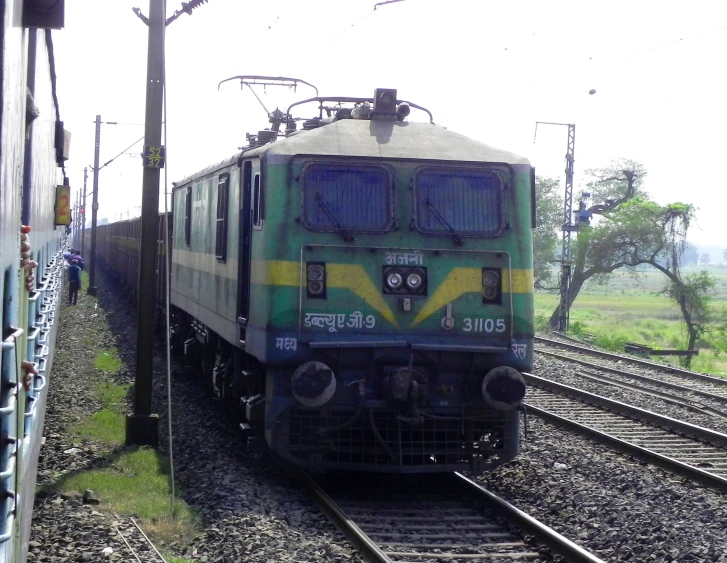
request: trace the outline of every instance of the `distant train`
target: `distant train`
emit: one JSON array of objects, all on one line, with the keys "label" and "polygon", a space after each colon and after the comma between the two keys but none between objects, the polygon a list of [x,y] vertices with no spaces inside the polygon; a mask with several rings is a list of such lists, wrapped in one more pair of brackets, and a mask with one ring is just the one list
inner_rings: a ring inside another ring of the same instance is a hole
[{"label": "distant train", "polygon": [[[397,90],[377,89],[373,98],[315,97],[270,114],[272,129],[258,132],[240,153],[174,184],[170,252],[160,252],[159,272],[171,263],[172,331],[176,347],[200,366],[218,398],[239,411],[249,427],[260,428],[273,452],[310,471],[440,472],[464,469],[481,472],[513,459],[519,453],[519,411],[526,389],[520,372],[532,369],[533,345],[532,229],[534,225],[534,171],[526,159],[467,138],[435,125],[428,110],[397,98]],[[100,258],[133,286],[137,284],[138,220],[99,227]],[[302,103],[316,103],[319,111],[298,130],[290,110]],[[427,112],[428,123],[407,121],[411,108]],[[163,279],[157,285],[160,299],[164,292]]]},{"label": "distant train", "polygon": [[[0,121],[0,280],[2,332],[2,353],[0,357],[0,422],[2,426],[0,448],[0,563],[26,562],[31,528],[38,458],[41,444],[49,378],[53,360],[62,277],[61,256],[70,209],[70,187],[66,185],[63,166],[67,157],[68,137],[63,128],[56,91],[56,73],[51,32],[44,18],[57,16],[58,10],[44,6],[40,8],[18,0],[0,2],[0,17],[2,21],[2,75]],[[32,230],[21,237],[21,225],[29,226]]]}]

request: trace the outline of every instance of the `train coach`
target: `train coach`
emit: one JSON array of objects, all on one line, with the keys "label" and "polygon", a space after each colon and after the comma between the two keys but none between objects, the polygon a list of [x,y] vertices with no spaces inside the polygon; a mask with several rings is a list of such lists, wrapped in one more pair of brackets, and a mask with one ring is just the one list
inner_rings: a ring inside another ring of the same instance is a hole
[{"label": "train coach", "polygon": [[[299,123],[289,111],[271,113],[271,130],[259,131],[242,151],[175,184],[173,192],[170,285],[175,347],[200,366],[217,398],[242,413],[245,428],[259,428],[273,452],[310,471],[343,470],[390,472],[486,471],[514,458],[519,452],[520,408],[526,389],[520,372],[532,369],[533,340],[532,229],[534,225],[534,172],[527,159],[435,126],[428,110],[398,99],[396,90],[377,89],[373,98],[317,97],[299,103],[317,104],[318,116]],[[407,119],[412,107],[426,113],[427,123]]]},{"label": "train coach", "polygon": [[69,139],[64,129],[56,89],[56,73],[51,28],[57,28],[56,23],[47,21],[58,9],[40,10],[19,0],[0,1],[2,74],[0,120],[0,288],[0,318],[2,322],[2,352],[0,356],[0,420],[2,439],[0,445],[0,563],[24,562],[27,558],[35,491],[38,458],[42,441],[45,410],[53,361],[62,278],[62,252],[66,239],[66,225],[70,218],[70,191],[64,169]]}]

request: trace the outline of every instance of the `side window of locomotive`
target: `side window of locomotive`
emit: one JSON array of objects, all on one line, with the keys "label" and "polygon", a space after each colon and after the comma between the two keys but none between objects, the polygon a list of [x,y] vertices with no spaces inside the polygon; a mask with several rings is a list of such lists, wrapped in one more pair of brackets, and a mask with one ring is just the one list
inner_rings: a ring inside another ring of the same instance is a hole
[{"label": "side window of locomotive", "polygon": [[262,230],[262,191],[261,187],[260,174],[258,173],[254,175],[253,194],[253,227],[258,230]]},{"label": "side window of locomotive", "polygon": [[361,232],[386,232],[394,229],[393,195],[393,178],[388,169],[383,166],[341,163],[310,163],[304,167],[302,174],[303,225],[310,230],[318,231]]},{"label": "side window of locomotive", "polygon": [[192,205],[192,189],[190,185],[186,190],[185,201],[184,229],[184,240],[186,245],[190,247],[191,233],[191,227]]},{"label": "side window of locomotive", "polygon": [[216,257],[218,261],[224,262],[226,259],[227,237],[227,212],[228,202],[229,180],[229,174],[221,174],[218,179],[217,192],[216,238]]},{"label": "side window of locomotive", "polygon": [[414,179],[415,226],[420,232],[443,236],[460,235],[478,237],[498,236],[502,231],[504,223],[502,205],[503,189],[506,185],[507,175],[503,170],[480,170],[456,168],[435,168],[423,167],[416,171]]}]

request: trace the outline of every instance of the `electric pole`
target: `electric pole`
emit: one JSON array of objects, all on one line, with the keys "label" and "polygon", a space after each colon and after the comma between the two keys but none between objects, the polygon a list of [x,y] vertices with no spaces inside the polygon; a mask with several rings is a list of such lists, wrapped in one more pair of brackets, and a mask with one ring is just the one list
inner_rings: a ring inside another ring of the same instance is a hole
[{"label": "electric pole", "polygon": [[193,10],[208,0],[190,0],[182,3],[182,10],[177,10],[170,18],[165,20],[165,0],[150,0],[149,17],[144,16],[138,8],[131,9],[149,28],[146,94],[145,137],[142,157],[143,171],[142,200],[137,322],[135,392],[133,414],[126,417],[126,445],[158,445],[158,415],[152,413],[153,349],[155,298],[155,283],[159,213],[160,170],[165,166],[165,150],[161,143],[163,98],[164,94],[165,28],[183,13],[191,15]]},{"label": "electric pole", "polygon": [[568,139],[565,160],[565,189],[562,236],[561,272],[560,277],[560,298],[558,320],[558,331],[567,332],[569,320],[569,292],[571,276],[570,246],[571,240],[571,231],[578,231],[578,225],[573,225],[572,198],[573,189],[574,161],[575,124],[571,124],[547,122],[536,122],[536,135],[538,124],[544,124],[564,126],[568,126]]},{"label": "electric pole", "polygon": [[92,197],[92,213],[91,236],[90,262],[89,271],[89,286],[87,292],[90,295],[96,295],[97,289],[95,282],[96,254],[96,247],[97,235],[96,231],[98,204],[98,184],[100,143],[101,116],[96,114],[95,127],[95,139],[94,162],[93,169],[94,175]]},{"label": "electric pole", "polygon": [[164,165],[161,141],[161,129],[164,86],[165,28],[164,0],[150,0],[148,27],[148,48],[145,129],[143,156],[143,174],[138,297],[137,303],[136,368],[133,414],[127,416],[125,441],[127,445],[158,445],[158,415],[152,414],[153,351],[155,297],[154,293],[157,250],[157,233],[159,210],[160,169]]},{"label": "electric pole", "polygon": [[85,213],[87,186],[87,180],[88,176],[87,167],[84,167],[84,177],[83,192],[81,206],[81,238],[80,249],[82,258],[85,254],[85,228],[86,220]]}]

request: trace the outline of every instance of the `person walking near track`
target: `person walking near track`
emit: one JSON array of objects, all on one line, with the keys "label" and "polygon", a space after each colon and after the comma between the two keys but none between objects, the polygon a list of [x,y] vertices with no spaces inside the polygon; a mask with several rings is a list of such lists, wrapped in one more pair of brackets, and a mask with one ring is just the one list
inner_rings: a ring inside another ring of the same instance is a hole
[{"label": "person walking near track", "polygon": [[78,264],[78,260],[73,259],[68,270],[69,278],[69,305],[76,305],[77,301],[78,293],[80,289],[81,281],[80,282],[81,269]]}]

